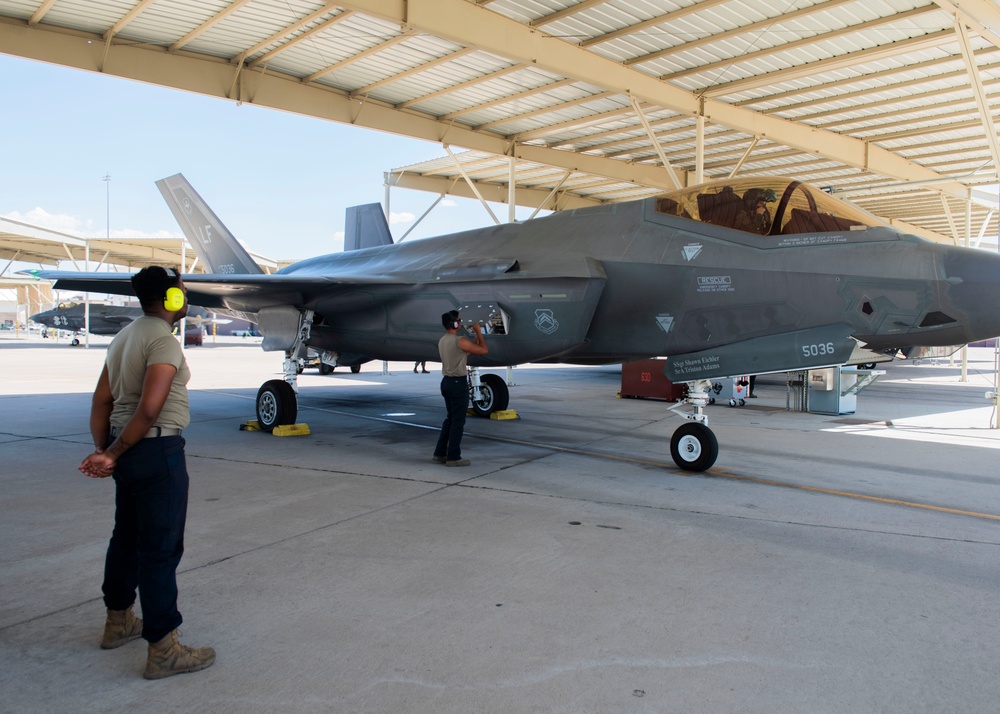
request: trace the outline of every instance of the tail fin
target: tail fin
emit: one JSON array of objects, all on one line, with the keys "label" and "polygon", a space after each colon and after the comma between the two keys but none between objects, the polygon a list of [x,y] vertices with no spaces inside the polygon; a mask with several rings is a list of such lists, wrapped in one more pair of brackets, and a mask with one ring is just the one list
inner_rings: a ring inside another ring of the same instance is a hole
[{"label": "tail fin", "polygon": [[394,244],[381,204],[376,203],[350,207],[346,209],[345,224],[344,251],[348,251]]},{"label": "tail fin", "polygon": [[264,274],[262,270],[187,181],[181,173],[155,182],[184,233],[208,271],[213,273],[234,274]]}]

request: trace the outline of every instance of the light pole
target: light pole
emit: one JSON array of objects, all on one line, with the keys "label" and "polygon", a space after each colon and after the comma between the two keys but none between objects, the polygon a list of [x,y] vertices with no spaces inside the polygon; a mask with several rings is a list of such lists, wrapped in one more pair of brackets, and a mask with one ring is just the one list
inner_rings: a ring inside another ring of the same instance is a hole
[{"label": "light pole", "polygon": [[102,179],[106,184],[106,239],[110,241],[110,184],[111,178],[110,174],[106,174]]}]

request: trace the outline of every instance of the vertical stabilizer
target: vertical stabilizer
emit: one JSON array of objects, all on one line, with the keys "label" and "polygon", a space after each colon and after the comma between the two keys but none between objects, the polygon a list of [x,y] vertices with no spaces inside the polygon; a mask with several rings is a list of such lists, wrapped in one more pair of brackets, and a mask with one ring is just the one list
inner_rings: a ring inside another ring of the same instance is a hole
[{"label": "vertical stabilizer", "polygon": [[388,245],[393,245],[393,240],[380,203],[375,203],[350,207],[346,211],[345,222],[344,251],[348,251]]},{"label": "vertical stabilizer", "polygon": [[209,272],[223,274],[260,274],[265,273],[240,244],[182,175],[181,173],[155,182],[188,240]]}]

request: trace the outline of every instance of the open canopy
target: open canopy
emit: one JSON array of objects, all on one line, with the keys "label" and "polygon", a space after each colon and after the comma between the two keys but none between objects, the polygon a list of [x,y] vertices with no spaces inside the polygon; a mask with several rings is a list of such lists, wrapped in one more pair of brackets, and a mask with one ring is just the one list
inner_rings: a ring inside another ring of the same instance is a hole
[{"label": "open canopy", "polygon": [[662,194],[656,200],[656,208],[659,213],[687,218],[702,222],[765,236],[769,236],[866,230],[871,227],[888,225],[874,216],[803,182],[780,178],[754,178],[731,181],[716,181]]}]

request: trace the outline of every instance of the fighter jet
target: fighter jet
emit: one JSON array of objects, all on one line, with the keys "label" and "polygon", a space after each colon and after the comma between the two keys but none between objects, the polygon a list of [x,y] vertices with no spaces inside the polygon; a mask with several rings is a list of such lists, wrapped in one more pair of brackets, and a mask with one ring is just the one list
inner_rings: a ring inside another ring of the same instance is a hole
[{"label": "fighter jet", "polygon": [[[669,451],[680,469],[702,471],[714,465],[720,447],[704,413],[713,380],[726,376],[803,370],[846,364],[859,347],[887,353],[910,347],[959,345],[1000,335],[1000,256],[938,244],[900,232],[867,213],[801,181],[768,177],[710,182],[641,200],[565,211],[530,221],[495,226],[411,242],[382,245],[308,259],[266,276],[212,214],[190,201],[191,220],[210,243],[220,239],[233,257],[211,274],[183,275],[192,304],[253,316],[264,336],[263,350],[285,352],[284,379],[264,382],[257,395],[257,415],[265,430],[296,420],[297,361],[308,347],[324,352],[324,362],[351,365],[367,359],[418,361],[436,359],[441,313],[458,308],[466,325],[476,320],[487,326],[489,355],[471,358],[470,392],[478,415],[508,408],[508,390],[502,378],[479,369],[537,362],[604,364],[661,356],[668,379],[688,385],[686,422],[673,433]],[[38,276],[56,280],[56,287],[129,294],[128,274],[79,274],[51,271]],[[389,235],[382,213],[355,211],[344,231]]]},{"label": "fighter jet", "polygon": [[[96,302],[91,302],[90,307],[90,333],[96,335],[113,335],[144,314],[140,307],[119,306]],[[80,344],[79,335],[86,331],[85,304],[77,302],[65,302],[50,310],[32,315],[30,320],[48,327],[74,332],[71,344],[75,346]],[[202,308],[192,306],[187,316],[189,323],[199,326],[211,323],[226,324],[232,320],[217,318]]]}]

